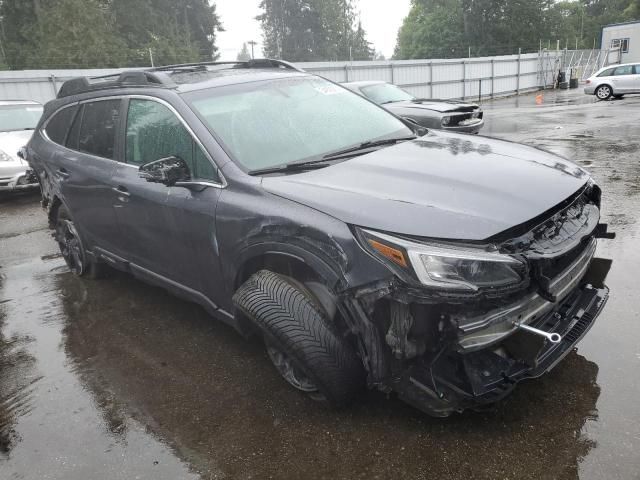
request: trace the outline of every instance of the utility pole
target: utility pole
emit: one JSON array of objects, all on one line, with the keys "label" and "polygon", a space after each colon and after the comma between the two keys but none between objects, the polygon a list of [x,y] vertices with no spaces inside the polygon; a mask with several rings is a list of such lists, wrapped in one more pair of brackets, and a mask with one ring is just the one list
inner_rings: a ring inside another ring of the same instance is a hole
[{"label": "utility pole", "polygon": [[151,66],[152,68],[155,67],[154,62],[152,50],[151,48],[148,49],[150,60]]},{"label": "utility pole", "polygon": [[247,42],[251,47],[251,56],[253,60],[254,58],[254,46],[258,45],[257,44],[257,42],[253,40]]}]

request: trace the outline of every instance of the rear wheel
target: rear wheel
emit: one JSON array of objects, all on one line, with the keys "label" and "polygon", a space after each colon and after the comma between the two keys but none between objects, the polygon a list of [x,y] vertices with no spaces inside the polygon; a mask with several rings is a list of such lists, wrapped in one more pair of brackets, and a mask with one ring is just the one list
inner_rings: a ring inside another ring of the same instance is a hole
[{"label": "rear wheel", "polygon": [[55,227],[55,237],[60,249],[60,251],[67,265],[73,274],[81,277],[94,278],[98,278],[102,276],[104,272],[105,265],[95,262],[87,253],[81,238],[71,217],[67,209],[64,205],[60,205],[57,212]]},{"label": "rear wheel", "polygon": [[325,400],[335,406],[342,406],[348,403],[363,386],[365,377],[362,365],[353,348],[329,320],[317,301],[294,281],[269,271],[264,270],[255,274],[239,288],[234,297],[235,305],[256,323],[263,334],[268,355],[275,368],[290,385],[317,400]]},{"label": "rear wheel", "polygon": [[612,95],[613,93],[611,88],[607,85],[601,85],[596,89],[595,94],[597,98],[601,100],[605,100],[609,99]]}]

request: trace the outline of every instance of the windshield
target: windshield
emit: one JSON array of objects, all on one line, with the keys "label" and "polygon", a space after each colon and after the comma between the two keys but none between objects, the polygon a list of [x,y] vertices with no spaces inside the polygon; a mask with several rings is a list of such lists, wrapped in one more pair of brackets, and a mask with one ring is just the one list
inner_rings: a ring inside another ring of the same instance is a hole
[{"label": "windshield", "polygon": [[247,170],[258,170],[315,158],[321,158],[325,154],[373,140],[412,135],[411,131],[398,119],[348,90],[317,77],[301,77],[233,85],[189,93],[184,96],[205,121],[214,135],[222,142],[232,156]]},{"label": "windshield", "polygon": [[35,129],[43,111],[43,107],[41,105],[31,104],[18,104],[14,105],[10,105],[0,106],[0,131],[10,131]]},{"label": "windshield", "polygon": [[416,98],[407,92],[396,86],[391,84],[383,83],[360,88],[365,96],[376,103],[381,104],[413,100]]}]

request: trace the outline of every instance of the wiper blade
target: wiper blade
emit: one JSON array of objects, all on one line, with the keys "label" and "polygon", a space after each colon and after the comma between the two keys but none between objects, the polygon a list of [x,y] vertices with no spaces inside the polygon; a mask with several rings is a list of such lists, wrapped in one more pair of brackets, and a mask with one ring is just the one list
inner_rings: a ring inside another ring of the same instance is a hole
[{"label": "wiper blade", "polygon": [[357,146],[334,152],[328,154],[319,159],[301,161],[267,168],[252,170],[247,173],[250,175],[261,175],[265,174],[289,172],[323,168],[330,165],[329,162],[340,159],[344,157],[354,156],[364,150],[386,145],[392,145],[402,141],[415,140],[417,136],[407,136],[381,140],[364,142]]},{"label": "wiper blade", "polygon": [[335,159],[347,155],[351,154],[355,154],[363,150],[366,150],[380,146],[393,145],[399,142],[413,140],[417,138],[417,136],[407,136],[405,137],[399,137],[380,140],[374,141],[368,141],[356,146],[330,153],[324,156],[323,159],[327,160],[330,159]]},{"label": "wiper blade", "polygon": [[296,162],[283,165],[252,170],[247,173],[250,175],[262,175],[266,174],[288,172],[309,170],[323,168],[329,166],[324,159],[310,161]]}]

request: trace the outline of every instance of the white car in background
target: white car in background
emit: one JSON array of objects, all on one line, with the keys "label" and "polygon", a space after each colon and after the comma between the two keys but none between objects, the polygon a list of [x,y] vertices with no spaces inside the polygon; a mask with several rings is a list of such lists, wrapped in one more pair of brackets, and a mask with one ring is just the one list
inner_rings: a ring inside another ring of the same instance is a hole
[{"label": "white car in background", "polygon": [[588,79],[584,90],[585,94],[595,95],[599,100],[606,100],[612,97],[617,98],[622,98],[624,94],[635,93],[640,93],[640,64],[619,64],[621,65],[608,66],[601,69]]},{"label": "white car in background", "polygon": [[0,191],[10,191],[38,187],[37,178],[29,168],[28,164],[18,156],[18,151],[28,143],[39,120],[43,111],[42,105],[34,101],[18,100],[5,100],[0,102]]}]

